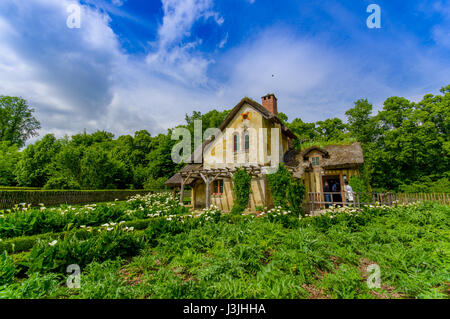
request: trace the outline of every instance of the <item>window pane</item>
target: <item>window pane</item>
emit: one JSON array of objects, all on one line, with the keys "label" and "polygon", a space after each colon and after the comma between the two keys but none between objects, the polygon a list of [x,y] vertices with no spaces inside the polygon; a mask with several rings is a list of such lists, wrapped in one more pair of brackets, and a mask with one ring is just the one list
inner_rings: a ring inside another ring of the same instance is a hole
[{"label": "window pane", "polygon": [[245,150],[249,150],[249,135],[250,134],[246,133],[245,138]]},{"label": "window pane", "polygon": [[314,166],[318,166],[319,164],[319,157],[313,157],[312,160],[312,165]]}]

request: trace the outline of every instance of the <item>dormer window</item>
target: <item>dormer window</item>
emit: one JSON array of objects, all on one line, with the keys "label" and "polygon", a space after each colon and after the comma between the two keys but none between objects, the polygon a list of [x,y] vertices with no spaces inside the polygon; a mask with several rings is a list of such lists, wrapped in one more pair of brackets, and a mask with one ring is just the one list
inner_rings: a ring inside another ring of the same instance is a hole
[{"label": "dormer window", "polygon": [[312,166],[319,166],[320,164],[320,158],[318,157],[312,157]]}]

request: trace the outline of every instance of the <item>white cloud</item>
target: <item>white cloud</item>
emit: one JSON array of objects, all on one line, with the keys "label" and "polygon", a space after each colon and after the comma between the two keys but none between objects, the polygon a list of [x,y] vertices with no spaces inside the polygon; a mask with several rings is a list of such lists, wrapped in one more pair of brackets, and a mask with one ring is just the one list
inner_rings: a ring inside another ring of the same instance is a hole
[{"label": "white cloud", "polygon": [[[212,19],[220,27],[224,22],[219,13],[214,11],[212,0],[163,0],[164,16],[150,54],[142,59],[126,54],[120,46],[117,36],[110,26],[110,17],[92,5],[83,7],[81,29],[67,29],[66,24],[68,0],[32,0],[17,2],[9,0],[0,2],[0,94],[23,96],[36,108],[36,114],[43,127],[41,134],[51,132],[60,136],[81,132],[85,127],[88,131],[107,130],[119,134],[132,134],[138,130],[145,129],[154,134],[183,122],[185,114],[197,110],[206,112],[212,109],[232,108],[244,95],[258,100],[264,93],[273,92],[279,99],[279,109],[292,117],[300,117],[306,121],[315,121],[332,116],[342,116],[355,99],[367,97],[378,106],[389,95],[419,96],[446,84],[450,70],[433,52],[420,50],[415,39],[400,37],[391,40],[394,50],[386,52],[385,47],[378,47],[366,34],[357,41],[363,48],[351,47],[330,48],[326,44],[326,37],[318,35],[314,38],[299,37],[287,29],[273,27],[255,35],[237,48],[227,48],[228,34],[216,46],[229,50],[212,58],[200,52],[201,39],[192,37],[191,30],[197,21]],[[406,56],[398,74],[393,74],[398,68],[399,56]]]},{"label": "white cloud", "polygon": [[195,50],[202,40],[198,39],[186,42],[185,39],[191,37],[191,30],[195,22],[201,19],[206,19],[213,18],[218,25],[224,24],[224,19],[216,12],[212,10],[213,3],[212,0],[162,0],[164,15],[161,25],[158,30],[158,40],[152,44],[154,51],[147,56],[147,62],[153,71],[161,73],[180,81],[187,83],[192,83],[205,85],[207,81],[207,68],[214,61]]}]

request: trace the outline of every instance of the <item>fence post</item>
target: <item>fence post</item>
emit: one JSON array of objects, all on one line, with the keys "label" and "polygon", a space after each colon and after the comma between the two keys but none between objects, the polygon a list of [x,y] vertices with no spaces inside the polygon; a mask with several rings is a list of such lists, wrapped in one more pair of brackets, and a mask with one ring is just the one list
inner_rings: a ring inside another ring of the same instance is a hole
[{"label": "fence post", "polygon": [[355,194],[357,195],[357,200],[358,210],[359,212],[361,207],[360,204],[360,200],[359,193]]}]

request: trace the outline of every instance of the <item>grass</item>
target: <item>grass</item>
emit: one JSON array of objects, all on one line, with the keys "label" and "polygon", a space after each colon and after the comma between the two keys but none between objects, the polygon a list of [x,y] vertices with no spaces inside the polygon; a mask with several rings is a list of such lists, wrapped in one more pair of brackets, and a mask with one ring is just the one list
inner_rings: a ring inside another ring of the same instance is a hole
[{"label": "grass", "polygon": [[[0,289],[0,298],[229,298],[448,298],[448,287],[450,280],[449,254],[450,250],[449,206],[441,206],[435,203],[420,203],[404,207],[388,208],[382,207],[365,209],[360,213],[350,210],[330,212],[324,216],[298,219],[290,214],[263,218],[213,214],[208,217],[177,219],[159,217],[147,230],[140,232],[145,244],[140,243],[141,251],[134,248],[131,254],[121,254],[119,247],[112,256],[101,254],[108,238],[120,237],[124,248],[134,239],[128,235],[106,235],[88,241],[91,258],[77,257],[80,245],[68,239],[59,249],[55,260],[49,252],[55,250],[42,244],[32,249],[36,258],[27,261],[37,269],[46,269],[39,273],[31,271],[11,283],[11,262],[3,258],[9,284]],[[64,272],[64,249],[70,251],[71,263],[82,263],[81,289],[68,289],[64,284],[67,276]],[[367,269],[373,263],[380,267],[381,288],[369,288],[366,282],[369,275]]]}]

